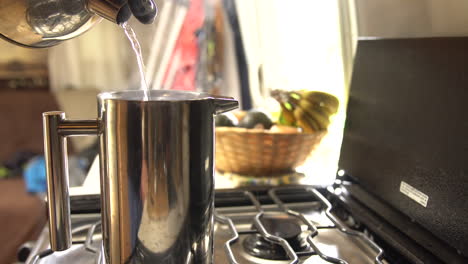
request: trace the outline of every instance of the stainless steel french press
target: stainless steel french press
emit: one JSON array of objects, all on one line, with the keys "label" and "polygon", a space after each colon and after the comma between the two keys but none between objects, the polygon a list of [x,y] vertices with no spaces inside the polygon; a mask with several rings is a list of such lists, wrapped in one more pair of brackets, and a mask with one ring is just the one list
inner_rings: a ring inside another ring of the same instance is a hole
[{"label": "stainless steel french press", "polygon": [[67,250],[71,245],[71,233],[66,142],[68,136],[98,135],[100,140],[101,206],[104,260],[108,263],[212,263],[213,253],[214,168],[214,115],[237,108],[239,103],[232,98],[212,96],[204,93],[177,91],[154,90],[145,95],[145,91],[104,92],[98,95],[98,118],[91,120],[67,120],[64,112],[47,112],[43,114],[45,152],[48,188],[48,206],[51,249],[55,251]]}]

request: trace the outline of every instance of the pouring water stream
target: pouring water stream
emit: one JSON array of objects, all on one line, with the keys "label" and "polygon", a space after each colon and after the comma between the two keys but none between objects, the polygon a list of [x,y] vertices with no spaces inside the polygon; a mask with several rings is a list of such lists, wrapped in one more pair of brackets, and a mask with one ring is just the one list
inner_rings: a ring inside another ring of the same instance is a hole
[{"label": "pouring water stream", "polygon": [[135,32],[127,22],[123,23],[119,25],[124,29],[124,32],[126,36],[130,42],[133,50],[135,53],[137,61],[139,71],[140,79],[140,87],[144,92],[144,100],[147,101],[149,100],[149,87],[145,77],[145,68],[142,56],[142,53],[140,44],[137,39]]}]

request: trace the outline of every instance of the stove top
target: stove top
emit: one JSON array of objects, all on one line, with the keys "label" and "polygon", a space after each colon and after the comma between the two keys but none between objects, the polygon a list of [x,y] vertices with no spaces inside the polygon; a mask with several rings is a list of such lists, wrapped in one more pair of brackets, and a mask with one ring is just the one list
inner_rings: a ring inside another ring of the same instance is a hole
[{"label": "stove top", "polygon": [[331,204],[318,189],[304,187],[297,188],[281,188],[271,189],[264,195],[251,191],[237,191],[224,193],[226,199],[241,200],[245,198],[251,205],[233,207],[227,206],[218,206],[216,213],[215,238],[215,263],[349,263],[388,263],[383,260],[383,250],[363,233],[354,231],[348,228],[331,213]]},{"label": "stove top", "polygon": [[[272,263],[276,264],[287,263],[388,263],[384,258],[383,249],[374,242],[371,235],[351,229],[349,223],[343,222],[336,217],[331,204],[325,197],[326,190],[304,186],[254,190],[227,190],[216,193],[216,207],[214,233],[214,263]],[[26,263],[91,263],[103,263],[101,252],[101,240],[100,217],[99,213],[83,213],[84,204],[91,204],[94,199],[94,204],[99,204],[98,197],[88,197],[82,201],[72,200],[72,209],[77,208],[72,215],[73,246],[68,250],[61,252],[51,252],[49,248],[48,229],[44,230],[35,247],[32,251]]]}]

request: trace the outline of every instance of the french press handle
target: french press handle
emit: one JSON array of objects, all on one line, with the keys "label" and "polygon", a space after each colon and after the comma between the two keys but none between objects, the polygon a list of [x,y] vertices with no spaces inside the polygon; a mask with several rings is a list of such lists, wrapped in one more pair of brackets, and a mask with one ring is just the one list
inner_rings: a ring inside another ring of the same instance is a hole
[{"label": "french press handle", "polygon": [[66,141],[68,136],[75,136],[98,135],[100,132],[99,120],[67,120],[64,112],[56,111],[43,113],[44,150],[45,158],[47,181],[47,191],[50,241],[52,251],[61,251],[70,248],[72,242],[71,231],[69,185],[67,150],[67,146]]}]

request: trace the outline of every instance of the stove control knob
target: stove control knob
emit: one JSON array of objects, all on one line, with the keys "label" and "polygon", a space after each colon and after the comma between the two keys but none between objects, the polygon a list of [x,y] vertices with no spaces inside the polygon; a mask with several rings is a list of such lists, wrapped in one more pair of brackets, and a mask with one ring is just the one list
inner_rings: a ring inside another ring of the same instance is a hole
[{"label": "stove control knob", "polygon": [[17,261],[21,263],[25,263],[28,258],[31,252],[34,245],[34,242],[32,241],[28,241],[20,246],[17,252]]}]

